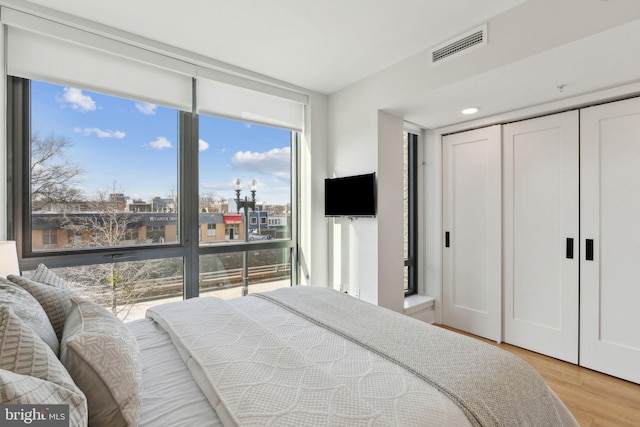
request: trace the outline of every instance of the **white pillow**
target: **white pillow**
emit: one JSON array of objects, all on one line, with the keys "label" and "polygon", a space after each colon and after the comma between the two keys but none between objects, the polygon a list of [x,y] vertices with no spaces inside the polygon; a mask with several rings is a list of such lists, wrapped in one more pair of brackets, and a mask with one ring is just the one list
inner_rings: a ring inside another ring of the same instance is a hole
[{"label": "white pillow", "polygon": [[71,297],[72,306],[65,325],[61,344],[60,359],[87,398],[89,415],[89,423],[92,427],[137,426],[141,407],[142,378],[141,359],[136,339],[130,330],[114,315],[99,305],[81,297]]},{"label": "white pillow", "polygon": [[70,289],[57,287],[37,282],[22,276],[9,275],[8,279],[21,287],[31,294],[37,300],[44,310],[59,341],[62,337],[62,333],[67,314],[71,307],[71,297],[77,295]]},{"label": "white pillow", "polygon": [[67,281],[58,276],[50,270],[44,264],[40,263],[37,268],[29,277],[33,281],[46,284],[52,286],[60,288],[69,288]]},{"label": "white pillow", "polygon": [[0,373],[0,401],[4,404],[21,403],[40,404],[49,403],[68,404],[70,409],[70,425],[77,426],[87,426],[87,403],[84,394],[74,383],[70,376],[51,349],[40,338],[37,334],[16,316],[8,306],[2,305],[0,309]]},{"label": "white pillow", "polygon": [[53,351],[57,356],[59,352],[59,340],[51,323],[45,311],[37,299],[32,296],[29,292],[3,278],[0,278],[0,304],[11,307],[15,315],[25,322]]}]

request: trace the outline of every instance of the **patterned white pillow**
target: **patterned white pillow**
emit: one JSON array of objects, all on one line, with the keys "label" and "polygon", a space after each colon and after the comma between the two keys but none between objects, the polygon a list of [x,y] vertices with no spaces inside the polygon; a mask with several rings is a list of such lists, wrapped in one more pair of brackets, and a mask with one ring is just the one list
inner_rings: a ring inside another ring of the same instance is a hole
[{"label": "patterned white pillow", "polygon": [[69,288],[67,281],[66,281],[57,275],[47,268],[44,264],[40,263],[37,268],[29,277],[33,281],[46,284],[52,286],[60,288]]},{"label": "patterned white pillow", "polygon": [[114,315],[99,305],[81,297],[72,297],[72,307],[68,315],[61,344],[60,359],[71,375],[76,383],[84,392],[88,400],[89,423],[92,427],[137,426],[141,407],[142,377],[141,359],[137,342],[131,331]]},{"label": "patterned white pillow", "polygon": [[54,354],[58,355],[59,351],[59,339],[56,335],[55,331],[45,311],[39,302],[27,291],[3,278],[0,278],[0,303],[11,307],[15,315],[19,317],[24,322],[53,350]]},{"label": "patterned white pillow", "polygon": [[0,312],[0,398],[2,403],[27,403],[38,404],[47,403],[68,404],[70,409],[70,424],[74,426],[87,426],[87,403],[84,394],[74,383],[70,376],[53,352],[40,338],[36,333],[18,318],[8,306],[2,304]]},{"label": "patterned white pillow", "polygon": [[62,333],[66,318],[71,306],[71,297],[77,295],[70,289],[57,287],[41,283],[22,276],[9,275],[7,278],[27,291],[39,302],[48,317],[59,342],[62,337]]}]

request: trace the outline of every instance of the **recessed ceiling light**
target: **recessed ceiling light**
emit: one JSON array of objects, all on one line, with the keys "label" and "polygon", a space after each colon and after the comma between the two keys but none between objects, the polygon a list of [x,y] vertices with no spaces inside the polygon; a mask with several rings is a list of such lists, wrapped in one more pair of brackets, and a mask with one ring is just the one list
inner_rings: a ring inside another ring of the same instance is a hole
[{"label": "recessed ceiling light", "polygon": [[468,115],[477,113],[479,110],[479,108],[475,107],[468,107],[462,110],[462,114]]}]

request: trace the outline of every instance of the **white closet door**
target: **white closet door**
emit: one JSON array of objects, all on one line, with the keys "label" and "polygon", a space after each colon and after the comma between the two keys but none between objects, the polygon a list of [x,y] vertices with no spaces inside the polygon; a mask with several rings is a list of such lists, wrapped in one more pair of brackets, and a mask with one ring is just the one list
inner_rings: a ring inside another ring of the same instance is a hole
[{"label": "white closet door", "polygon": [[580,312],[581,316],[580,353],[580,365],[635,382],[640,384],[640,99],[637,98],[584,109],[581,113],[581,287]]},{"label": "white closet door", "polygon": [[497,341],[501,341],[501,256],[501,143],[500,126],[494,126],[443,137],[443,218],[445,247],[443,253],[443,324]]},{"label": "white closet door", "polygon": [[579,124],[577,110],[509,124],[503,127],[504,173],[504,342],[578,364],[579,308],[579,256],[578,252],[579,178]]}]

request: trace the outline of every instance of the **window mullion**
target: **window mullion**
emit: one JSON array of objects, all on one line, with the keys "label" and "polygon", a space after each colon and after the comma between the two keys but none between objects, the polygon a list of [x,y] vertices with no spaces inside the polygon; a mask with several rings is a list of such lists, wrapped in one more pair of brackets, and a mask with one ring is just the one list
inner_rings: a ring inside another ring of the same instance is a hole
[{"label": "window mullion", "polygon": [[[24,158],[29,158],[30,146],[22,141],[28,141],[30,130],[30,89],[28,80],[12,77],[7,81],[8,99],[11,104],[7,110],[7,132],[10,143],[9,150],[7,185],[8,189],[8,227],[7,234],[10,239],[16,240],[19,260],[22,261],[25,250],[25,245],[29,245],[26,250],[31,251],[29,242],[31,230],[28,214],[30,210],[30,197],[23,198],[23,194],[28,194],[29,171],[25,164]],[[27,210],[23,209],[26,204]]]},{"label": "window mullion", "polygon": [[193,107],[190,113],[180,112],[180,155],[179,166],[180,192],[179,196],[181,207],[182,217],[180,231],[180,241],[185,247],[184,270],[184,299],[191,298],[199,296],[199,214],[198,210],[199,194],[199,154],[198,150],[199,130],[199,120],[196,111],[196,83],[194,78],[193,83]]}]

